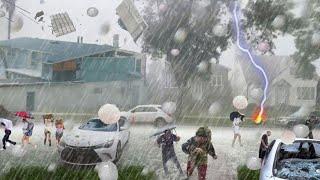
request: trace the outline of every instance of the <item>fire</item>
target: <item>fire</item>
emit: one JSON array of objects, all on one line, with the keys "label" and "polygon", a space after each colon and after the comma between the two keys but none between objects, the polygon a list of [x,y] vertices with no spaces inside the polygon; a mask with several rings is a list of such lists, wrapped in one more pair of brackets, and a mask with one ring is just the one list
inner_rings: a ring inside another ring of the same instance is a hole
[{"label": "fire", "polygon": [[266,112],[265,112],[264,108],[257,107],[254,112],[252,116],[252,119],[254,123],[259,124],[262,122],[265,122],[267,118]]}]

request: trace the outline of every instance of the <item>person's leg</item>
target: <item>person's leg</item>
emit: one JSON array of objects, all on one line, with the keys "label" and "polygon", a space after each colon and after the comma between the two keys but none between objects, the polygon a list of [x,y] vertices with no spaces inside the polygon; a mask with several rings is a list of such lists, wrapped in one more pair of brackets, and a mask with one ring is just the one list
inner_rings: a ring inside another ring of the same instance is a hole
[{"label": "person's leg", "polygon": [[177,158],[177,156],[174,156],[172,159],[173,163],[174,162],[180,173],[181,174],[183,174],[183,172],[180,164]]},{"label": "person's leg", "polygon": [[162,159],[163,163],[163,166],[165,175],[168,175],[168,170],[167,165],[168,159],[164,157],[164,154]]},{"label": "person's leg", "polygon": [[44,134],[45,136],[44,141],[44,145],[46,145],[47,137],[47,131],[45,129]]},{"label": "person's leg", "polygon": [[6,141],[10,143],[11,144],[16,145],[16,142],[10,140],[11,131],[10,130],[6,130],[6,134],[8,134],[8,137]]},{"label": "person's leg", "polygon": [[51,146],[51,133],[52,132],[48,131],[48,136],[49,146]]},{"label": "person's leg", "polygon": [[309,139],[314,139],[312,129],[309,134]]},{"label": "person's leg", "polygon": [[233,148],[237,137],[237,134],[234,134],[234,138],[232,144],[232,146]]},{"label": "person's leg", "polygon": [[201,180],[205,180],[206,178],[207,164],[202,164],[204,165],[199,165],[198,168],[198,179]]},{"label": "person's leg", "polygon": [[239,135],[238,133],[238,138],[240,146],[242,146],[241,137],[240,133]]},{"label": "person's leg", "polygon": [[191,176],[193,172],[195,167],[193,166],[195,166],[193,162],[190,160],[188,160],[187,167],[187,176],[190,177]]},{"label": "person's leg", "polygon": [[3,145],[3,149],[6,149],[6,141],[7,141],[9,136],[8,135],[6,131],[5,130],[5,134],[2,140]]}]

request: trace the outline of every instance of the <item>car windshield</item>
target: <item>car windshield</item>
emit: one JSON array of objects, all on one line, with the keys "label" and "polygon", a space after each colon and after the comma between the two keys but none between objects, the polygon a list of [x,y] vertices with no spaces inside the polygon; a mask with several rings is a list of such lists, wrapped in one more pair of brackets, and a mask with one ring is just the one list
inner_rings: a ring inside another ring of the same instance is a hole
[{"label": "car windshield", "polygon": [[320,179],[320,173],[319,171],[320,167],[320,142],[310,141],[297,141],[290,145],[282,144],[280,148],[280,152],[279,152],[276,164],[276,176],[280,178],[287,179],[295,179],[304,177],[308,179]]},{"label": "car windshield", "polygon": [[90,120],[84,124],[79,127],[79,129],[86,130],[99,131],[103,131],[110,132],[117,131],[117,123],[113,124],[106,124],[99,119],[92,119]]}]

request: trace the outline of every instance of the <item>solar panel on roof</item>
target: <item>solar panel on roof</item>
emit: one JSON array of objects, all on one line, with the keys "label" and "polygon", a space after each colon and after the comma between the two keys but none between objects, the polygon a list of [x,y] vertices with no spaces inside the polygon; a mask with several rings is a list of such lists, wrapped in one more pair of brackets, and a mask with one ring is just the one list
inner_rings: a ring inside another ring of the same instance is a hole
[{"label": "solar panel on roof", "polygon": [[57,37],[74,32],[76,31],[75,27],[71,19],[68,14],[68,13],[64,12],[66,13],[60,13],[50,16],[52,28],[52,30],[55,36]]}]

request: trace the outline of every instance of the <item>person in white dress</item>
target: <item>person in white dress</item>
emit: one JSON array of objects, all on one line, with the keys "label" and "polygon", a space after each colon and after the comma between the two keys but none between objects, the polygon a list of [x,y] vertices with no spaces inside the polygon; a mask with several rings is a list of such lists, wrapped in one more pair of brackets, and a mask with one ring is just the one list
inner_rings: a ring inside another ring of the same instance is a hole
[{"label": "person in white dress", "polygon": [[240,116],[239,116],[235,118],[234,118],[233,122],[233,126],[234,138],[232,144],[232,146],[233,148],[236,141],[237,137],[240,145],[241,146],[242,146],[241,137],[240,129],[240,125],[243,121],[244,115],[242,115],[239,112]]}]

